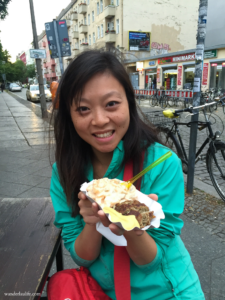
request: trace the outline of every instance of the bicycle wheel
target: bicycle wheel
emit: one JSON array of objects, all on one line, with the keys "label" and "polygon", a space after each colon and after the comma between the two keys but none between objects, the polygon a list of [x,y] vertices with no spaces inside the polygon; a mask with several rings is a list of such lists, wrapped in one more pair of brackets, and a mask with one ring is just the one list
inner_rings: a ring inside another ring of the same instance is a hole
[{"label": "bicycle wheel", "polygon": [[157,97],[154,95],[152,98],[151,103],[152,108],[153,107],[157,105]]},{"label": "bicycle wheel", "polygon": [[166,101],[167,99],[166,98],[162,96],[159,100],[159,104],[162,109],[165,109],[167,106]]},{"label": "bicycle wheel", "polygon": [[165,145],[178,155],[177,156],[181,159],[182,163],[182,168],[184,173],[187,174],[188,167],[186,162],[185,161],[183,153],[181,147],[177,138],[174,133],[173,133],[167,129],[163,128],[161,128],[160,131],[160,138],[163,144]]},{"label": "bicycle wheel", "polygon": [[223,201],[225,201],[225,144],[221,142],[221,143],[215,145],[217,152],[213,155],[212,151],[209,148],[207,155],[207,159],[206,164],[207,162],[207,168],[213,185]]},{"label": "bicycle wheel", "polygon": [[174,105],[174,99],[171,97],[170,97],[167,102],[170,107],[173,107]]},{"label": "bicycle wheel", "polygon": [[211,113],[215,111],[216,109],[217,111],[217,103],[214,104],[209,106],[209,110]]}]

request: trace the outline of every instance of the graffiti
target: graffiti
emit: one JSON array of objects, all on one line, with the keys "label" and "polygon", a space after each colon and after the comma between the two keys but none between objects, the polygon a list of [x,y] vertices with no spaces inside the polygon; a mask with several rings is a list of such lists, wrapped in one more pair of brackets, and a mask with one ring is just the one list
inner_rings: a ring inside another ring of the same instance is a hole
[{"label": "graffiti", "polygon": [[170,45],[163,43],[165,44],[161,43],[161,44],[156,42],[152,42],[151,47],[151,49],[156,49],[161,50],[159,49],[169,50],[167,51],[171,50],[169,46]]}]

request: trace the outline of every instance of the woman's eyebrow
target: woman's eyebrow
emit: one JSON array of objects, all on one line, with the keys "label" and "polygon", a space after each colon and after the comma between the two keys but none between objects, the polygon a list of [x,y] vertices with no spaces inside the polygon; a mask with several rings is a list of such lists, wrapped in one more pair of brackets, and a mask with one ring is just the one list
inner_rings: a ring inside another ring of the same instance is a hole
[{"label": "woman's eyebrow", "polygon": [[[101,97],[101,100],[104,100],[110,97],[110,96],[114,96],[114,95],[121,99],[122,99],[122,97],[120,93],[116,91],[112,91],[106,94]],[[92,101],[86,98],[83,97],[79,100],[82,102],[89,102]]]}]

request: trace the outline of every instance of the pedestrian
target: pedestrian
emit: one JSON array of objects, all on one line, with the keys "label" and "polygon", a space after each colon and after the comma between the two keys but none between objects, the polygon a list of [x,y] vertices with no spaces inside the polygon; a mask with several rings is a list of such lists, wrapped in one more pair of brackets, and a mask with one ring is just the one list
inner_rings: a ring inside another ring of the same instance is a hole
[{"label": "pedestrian", "polygon": [[156,77],[154,77],[153,80],[153,89],[156,89]]},{"label": "pedestrian", "polygon": [[3,83],[2,82],[0,87],[1,87],[2,94],[5,88],[5,84]]},{"label": "pedestrian", "polygon": [[[52,173],[50,192],[55,214],[54,225],[62,230],[62,237],[66,248],[77,265],[85,267],[89,270],[92,277],[100,286],[106,296],[92,299],[118,299],[115,289],[114,270],[114,245],[96,230],[96,223],[100,222],[118,236],[123,235],[127,241],[126,254],[130,263],[130,290],[132,299],[152,299],[161,300],[172,299],[201,300],[205,299],[201,287],[198,276],[194,268],[189,254],[180,237],[183,222],[179,217],[184,208],[184,183],[181,162],[175,153],[164,162],[144,175],[141,182],[141,192],[150,196],[161,204],[165,214],[165,219],[161,220],[160,227],[156,229],[124,231],[114,224],[110,223],[103,211],[98,209],[97,203],[92,204],[80,190],[81,183],[105,177],[112,179],[116,178],[122,180],[125,166],[129,160],[133,162],[134,175],[140,171],[142,154],[144,153],[143,169],[167,152],[168,148],[161,144],[156,132],[142,121],[138,114],[133,87],[123,66],[111,52],[101,52],[96,50],[84,52],[70,64],[61,78],[58,89],[59,107],[54,122],[54,127],[56,144],[55,161]],[[72,290],[81,295],[79,288],[75,291],[77,284],[82,289],[80,281],[74,280],[71,285],[71,274],[78,274],[76,270],[65,270],[57,273],[50,279],[47,290],[49,300],[68,298]],[[125,282],[125,278],[121,276],[120,283]],[[83,295],[83,300],[90,299]],[[125,300],[131,297],[124,297]]]}]

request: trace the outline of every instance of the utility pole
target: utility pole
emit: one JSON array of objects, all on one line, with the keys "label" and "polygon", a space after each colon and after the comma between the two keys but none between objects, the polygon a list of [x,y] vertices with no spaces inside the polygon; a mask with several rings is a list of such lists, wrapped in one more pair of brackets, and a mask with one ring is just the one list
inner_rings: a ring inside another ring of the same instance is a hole
[{"label": "utility pole", "polygon": [[[196,107],[200,105],[201,93],[202,74],[204,57],[204,49],[206,33],[207,19],[208,0],[200,0],[199,9],[198,29],[197,34],[197,42],[195,64],[195,75],[194,79],[193,100],[193,107]],[[194,179],[195,163],[196,155],[195,157],[196,149],[197,136],[198,126],[198,114],[193,114],[191,121],[196,123],[191,124],[190,136],[189,153],[188,167],[187,182],[187,186],[186,190],[187,194],[192,194],[193,192]]]},{"label": "utility pole", "polygon": [[[41,108],[42,114],[42,118],[46,118],[48,117],[47,110],[45,95],[44,87],[43,82],[42,70],[41,65],[41,59],[37,58],[39,59],[36,59],[36,63],[38,78],[39,88],[40,94]],[[30,4],[31,19],[33,32],[34,48],[35,49],[39,49],[38,42],[36,27],[35,17],[34,12],[33,0],[29,0]]]}]

